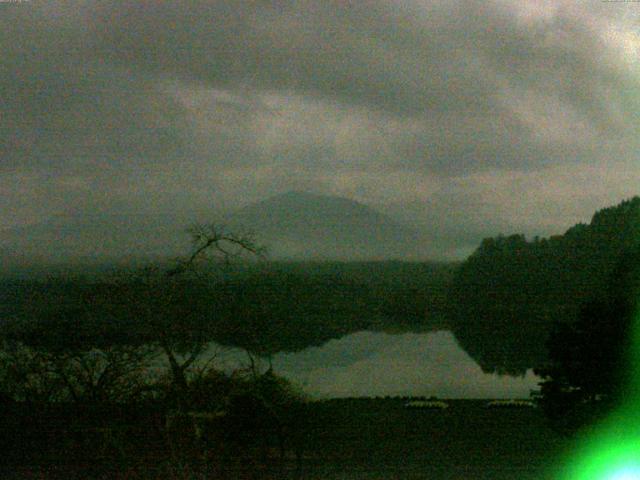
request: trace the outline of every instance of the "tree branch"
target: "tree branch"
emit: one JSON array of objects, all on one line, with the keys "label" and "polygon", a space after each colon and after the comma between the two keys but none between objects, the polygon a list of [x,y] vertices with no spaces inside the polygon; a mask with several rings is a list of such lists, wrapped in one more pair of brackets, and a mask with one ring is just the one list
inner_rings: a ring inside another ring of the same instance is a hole
[{"label": "tree branch", "polygon": [[[232,258],[240,255],[243,253],[248,253],[262,259],[266,254],[266,249],[256,243],[254,236],[249,233],[239,234],[228,231],[225,226],[213,224],[195,224],[187,230],[191,235],[194,246],[194,250],[188,258],[177,266],[167,272],[167,276],[173,276],[185,271],[194,264],[197,260],[205,255],[207,251],[213,248],[221,255],[223,260],[227,262]],[[225,244],[237,249],[236,252],[228,251]]]}]

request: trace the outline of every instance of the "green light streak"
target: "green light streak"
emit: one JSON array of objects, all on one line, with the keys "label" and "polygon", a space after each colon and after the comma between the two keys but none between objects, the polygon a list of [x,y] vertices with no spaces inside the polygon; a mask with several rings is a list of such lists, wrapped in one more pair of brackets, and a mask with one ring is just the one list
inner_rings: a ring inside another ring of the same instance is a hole
[{"label": "green light streak", "polygon": [[564,480],[640,480],[640,315],[635,311],[632,335],[632,346],[628,360],[630,366],[624,404],[614,412],[604,421],[595,427],[595,431],[584,440],[579,442],[569,460],[565,462],[566,467],[561,477]]}]

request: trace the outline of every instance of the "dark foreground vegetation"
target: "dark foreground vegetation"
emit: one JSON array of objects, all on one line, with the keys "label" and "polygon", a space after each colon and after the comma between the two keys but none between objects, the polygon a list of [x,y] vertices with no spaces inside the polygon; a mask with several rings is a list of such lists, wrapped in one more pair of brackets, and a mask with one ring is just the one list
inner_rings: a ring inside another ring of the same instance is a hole
[{"label": "dark foreground vegetation", "polygon": [[147,385],[146,391],[132,391],[128,400],[118,402],[85,398],[77,401],[12,401],[5,398],[0,416],[0,440],[3,456],[2,478],[135,478],[180,479],[203,478],[250,478],[279,477],[283,469],[295,471],[301,460],[301,424],[307,413],[307,404],[287,383],[269,371],[259,374],[246,370],[230,376],[210,370],[207,375],[190,379],[182,405],[177,404],[168,384]]},{"label": "dark foreground vegetation", "polygon": [[581,306],[576,322],[557,322],[551,331],[547,343],[548,359],[535,370],[542,377],[541,390],[542,405],[552,425],[560,432],[574,434],[584,426],[596,423],[617,408],[637,401],[638,389],[638,318],[638,302],[640,291],[640,250],[625,253],[604,289]]},{"label": "dark foreground vegetation", "polygon": [[[294,388],[268,368],[261,367],[273,352],[301,349],[361,329],[388,329],[404,323],[423,329],[425,316],[441,325],[448,266],[434,264],[374,263],[346,264],[298,264],[228,263],[240,254],[260,255],[251,237],[238,237],[213,225],[194,229],[194,254],[174,264],[99,275],[75,275],[34,280],[16,279],[5,281],[0,356],[0,391],[3,399],[2,438],[9,474],[50,478],[260,478],[300,477],[303,465],[313,408]],[[212,341],[246,350],[247,366],[228,375],[217,370],[215,353],[208,348]],[[203,254],[212,251],[217,258],[203,266],[197,263]]]},{"label": "dark foreground vegetation", "polygon": [[81,410],[60,404],[39,419],[34,405],[12,405],[3,424],[3,442],[7,460],[1,472],[3,478],[95,479],[100,478],[157,479],[234,478],[383,479],[390,478],[439,480],[463,478],[484,479],[552,479],[555,455],[562,450],[565,441],[548,428],[540,409],[486,409],[486,401],[453,400],[445,410],[418,410],[405,408],[406,399],[349,399],[302,403],[287,412],[290,422],[284,435],[279,426],[264,419],[245,397],[227,416],[174,419],[169,426],[158,404],[93,407]]}]

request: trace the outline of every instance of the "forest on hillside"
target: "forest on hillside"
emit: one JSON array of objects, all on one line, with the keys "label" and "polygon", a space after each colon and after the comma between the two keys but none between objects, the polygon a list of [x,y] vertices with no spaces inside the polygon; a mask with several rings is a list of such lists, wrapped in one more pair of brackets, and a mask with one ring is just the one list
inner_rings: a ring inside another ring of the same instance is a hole
[{"label": "forest on hillside", "polygon": [[474,253],[458,267],[450,286],[447,305],[449,322],[461,346],[488,372],[511,373],[517,374],[546,361],[546,343],[550,329],[556,322],[571,323],[576,321],[581,307],[606,291],[614,273],[621,263],[640,249],[640,198],[635,197],[616,206],[603,209],[595,213],[590,224],[578,224],[566,231],[564,235],[528,240],[522,235],[499,236],[485,239]]}]

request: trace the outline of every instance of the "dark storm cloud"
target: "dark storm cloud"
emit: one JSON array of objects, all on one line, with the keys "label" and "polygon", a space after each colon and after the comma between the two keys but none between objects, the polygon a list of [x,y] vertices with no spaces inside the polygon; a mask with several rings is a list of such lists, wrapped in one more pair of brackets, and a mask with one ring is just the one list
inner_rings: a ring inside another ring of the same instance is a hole
[{"label": "dark storm cloud", "polygon": [[[482,232],[501,226],[546,234],[582,219],[586,213],[634,192],[637,169],[639,91],[640,83],[638,13],[629,6],[599,2],[537,1],[298,1],[247,2],[229,1],[146,1],[111,2],[75,1],[0,3],[0,184],[5,202],[0,211],[3,229],[47,222],[52,215],[74,217],[90,214],[107,223],[112,213],[183,214],[226,208],[294,188],[341,194],[397,211],[416,204],[417,224],[437,220],[450,249],[469,247]],[[576,196],[583,202],[579,208],[568,200]]]}]

